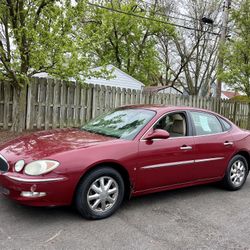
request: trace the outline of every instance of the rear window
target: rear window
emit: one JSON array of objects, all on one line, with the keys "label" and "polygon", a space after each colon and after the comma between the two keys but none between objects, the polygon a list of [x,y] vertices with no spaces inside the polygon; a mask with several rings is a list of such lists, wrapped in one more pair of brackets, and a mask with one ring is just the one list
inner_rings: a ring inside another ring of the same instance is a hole
[{"label": "rear window", "polygon": [[222,127],[219,121],[216,116],[203,112],[190,112],[194,125],[196,133],[196,135],[206,135],[219,133],[224,131],[223,130]]},{"label": "rear window", "polygon": [[230,130],[231,126],[231,124],[224,120],[225,119],[219,118],[221,122],[222,123],[224,128],[226,128],[223,130],[227,131]]}]

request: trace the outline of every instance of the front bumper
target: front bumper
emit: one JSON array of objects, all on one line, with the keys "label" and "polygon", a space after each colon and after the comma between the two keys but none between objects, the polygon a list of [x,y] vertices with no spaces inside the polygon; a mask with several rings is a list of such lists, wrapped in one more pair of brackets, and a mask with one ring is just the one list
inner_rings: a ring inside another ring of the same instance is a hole
[{"label": "front bumper", "polygon": [[11,172],[7,172],[0,175],[0,192],[5,196],[20,203],[27,205],[36,206],[54,206],[67,205],[71,204],[74,191],[74,187],[68,177],[60,175],[51,175],[48,177],[39,176],[37,177],[31,177]]}]

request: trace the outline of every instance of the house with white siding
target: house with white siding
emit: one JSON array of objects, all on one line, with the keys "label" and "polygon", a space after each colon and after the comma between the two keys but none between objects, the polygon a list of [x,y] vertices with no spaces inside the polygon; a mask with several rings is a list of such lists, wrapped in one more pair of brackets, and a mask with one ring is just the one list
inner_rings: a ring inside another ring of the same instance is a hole
[{"label": "house with white siding", "polygon": [[[125,88],[135,90],[142,90],[144,86],[144,84],[116,67],[112,65],[105,66],[108,71],[112,71],[112,75],[111,73],[112,78],[111,79],[97,78],[91,78],[86,80],[87,83],[90,84],[96,84],[108,86],[115,87]],[[95,70],[102,70],[102,67],[97,67],[99,68],[92,69]]]},{"label": "house with white siding", "polygon": [[[112,65],[108,65],[104,68],[112,73],[110,79],[101,78],[97,78],[93,77],[89,79],[85,79],[86,84],[95,84],[107,86],[124,88],[134,90],[141,90],[144,88],[144,84],[116,67]],[[33,77],[44,78],[52,78],[48,75],[49,74],[45,72],[43,73],[38,73],[33,76]],[[92,69],[92,71],[100,71],[104,69],[103,67],[99,67]],[[73,79],[72,77],[71,81],[75,81],[74,77]]]}]

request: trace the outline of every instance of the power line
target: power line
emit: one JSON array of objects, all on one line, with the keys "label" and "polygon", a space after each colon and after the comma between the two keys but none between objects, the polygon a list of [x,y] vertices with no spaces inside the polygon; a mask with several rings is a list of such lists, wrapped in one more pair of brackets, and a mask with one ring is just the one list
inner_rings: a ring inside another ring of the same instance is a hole
[{"label": "power line", "polygon": [[[184,18],[177,17],[170,15],[166,15],[158,11],[155,11],[154,13],[160,16],[171,19],[181,20],[187,22],[192,22],[190,21],[195,20],[201,22],[202,22],[202,20],[197,18],[192,18],[192,20],[188,20]],[[212,24],[213,27],[217,27],[220,25],[216,24]],[[178,12],[174,12],[172,13],[176,13]]]},{"label": "power line", "polygon": [[[178,20],[187,21],[185,22],[189,22],[192,20],[188,20],[184,18],[176,17],[171,15],[167,15],[162,13],[158,11],[154,11],[154,13],[158,15],[163,17],[170,18]],[[200,20],[199,21],[201,20],[193,18],[196,20]]]},{"label": "power line", "polygon": [[[181,16],[186,17],[193,20],[200,21],[202,20],[198,18],[196,18],[194,17],[189,15],[178,12],[172,10],[172,13],[177,14]],[[186,21],[190,21],[192,20],[183,19],[185,18],[180,18],[173,16],[169,15],[165,15],[162,13],[160,13],[160,15],[173,18],[182,20]],[[147,2],[143,2],[143,0],[140,0],[141,3],[146,5],[149,6],[154,6],[154,4],[152,3]],[[213,26],[219,26],[219,24],[213,24]]]},{"label": "power line", "polygon": [[[168,18],[172,18],[178,20],[182,20],[187,22],[191,22],[191,20],[188,20],[184,18],[181,18],[170,15],[168,15],[155,11],[155,14],[157,14],[164,17]],[[202,22],[201,18],[196,18],[192,16],[178,12],[171,10],[172,13],[185,17],[186,17],[193,20]],[[147,6],[156,6],[153,3],[145,2],[142,1],[144,0],[139,0],[141,3],[146,5]],[[212,27],[223,28],[221,24],[218,23],[214,24],[213,22]],[[222,5],[222,2],[221,4],[220,2],[219,7],[223,7],[224,8]],[[211,3],[208,1],[203,1],[203,2],[207,3]]]},{"label": "power line", "polygon": [[[173,11],[171,12],[188,18],[195,20],[200,21],[200,19],[195,18],[191,16],[176,12],[177,11]],[[153,3],[145,2],[142,1],[142,0],[140,1],[143,5],[144,4],[148,6],[154,6],[154,4]],[[182,20],[189,21],[191,20],[184,19]],[[175,17],[174,17],[174,18],[178,19]]]},{"label": "power line", "polygon": [[120,10],[109,7],[88,2],[87,3],[87,4],[95,7],[118,13],[132,16],[144,19],[151,21],[157,22],[160,23],[177,27],[183,28],[189,30],[205,32],[214,35],[220,35],[220,33],[208,31],[205,31],[200,29],[192,28],[187,26],[176,24],[169,22],[148,17],[139,15],[134,13],[128,12],[127,12]]}]

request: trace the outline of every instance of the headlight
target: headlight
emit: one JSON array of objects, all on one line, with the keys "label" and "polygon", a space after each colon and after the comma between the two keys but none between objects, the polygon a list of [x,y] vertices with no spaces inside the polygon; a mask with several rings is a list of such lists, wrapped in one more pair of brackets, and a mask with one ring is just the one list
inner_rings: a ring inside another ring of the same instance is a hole
[{"label": "headlight", "polygon": [[20,172],[23,168],[25,164],[24,160],[20,160],[16,162],[15,166],[15,170],[16,172]]},{"label": "headlight", "polygon": [[44,174],[49,172],[53,170],[59,166],[59,162],[51,160],[40,160],[32,162],[28,164],[27,164],[24,170],[24,173],[28,175],[34,176]]}]

